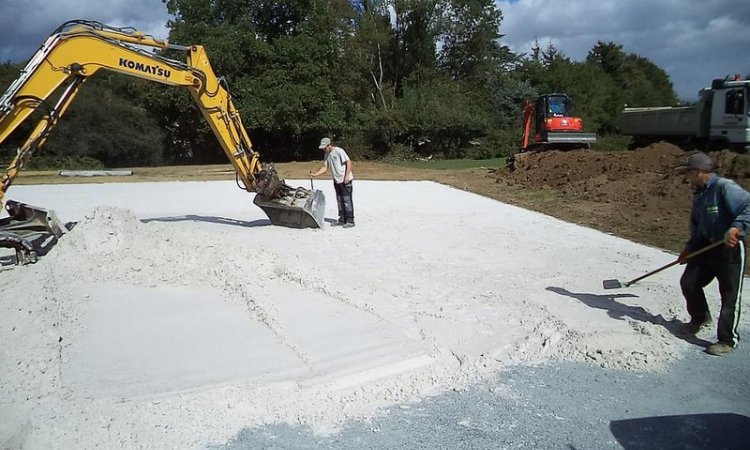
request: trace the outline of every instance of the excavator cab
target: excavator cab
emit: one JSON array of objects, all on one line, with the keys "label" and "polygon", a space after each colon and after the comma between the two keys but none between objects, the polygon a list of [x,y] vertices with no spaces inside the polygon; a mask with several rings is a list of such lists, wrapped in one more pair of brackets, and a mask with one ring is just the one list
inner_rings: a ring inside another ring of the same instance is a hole
[{"label": "excavator cab", "polygon": [[548,117],[561,117],[568,116],[568,114],[570,99],[567,95],[561,94],[552,94],[550,95],[543,95],[538,98],[537,111],[546,111],[546,116],[541,118],[541,123]]},{"label": "excavator cab", "polygon": [[[130,28],[113,28],[94,21],[76,20],[65,23],[52,33],[0,99],[0,145],[23,122],[36,111],[44,111],[42,116],[5,171],[0,174],[0,205],[4,204],[5,194],[33,153],[40,148],[72,102],[84,81],[102,69],[108,70],[168,85],[186,88],[209,125],[236,173],[238,187],[256,195],[254,203],[264,211],[273,225],[297,228],[322,228],[325,208],[323,192],[288,186],[278,175],[272,165],[262,164],[243,125],[224,79],[215,75],[204,48],[199,45],[184,46],[171,44]],[[16,249],[15,264],[32,263],[49,250],[68,228],[60,223],[53,211],[9,200],[5,206],[7,217],[0,219],[0,247]],[[167,58],[148,48],[159,50],[170,49],[185,52],[185,62]],[[0,264],[5,265],[13,258],[0,255]],[[55,92],[59,96],[53,101]]]}]

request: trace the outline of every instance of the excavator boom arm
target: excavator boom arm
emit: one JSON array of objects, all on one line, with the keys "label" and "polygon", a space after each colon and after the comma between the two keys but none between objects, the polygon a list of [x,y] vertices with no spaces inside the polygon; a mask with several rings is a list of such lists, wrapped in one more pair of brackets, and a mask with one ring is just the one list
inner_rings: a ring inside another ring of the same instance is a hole
[{"label": "excavator boom arm", "polygon": [[[63,24],[46,41],[0,99],[0,144],[34,112],[40,110],[44,113],[0,179],[0,207],[4,204],[5,194],[29,158],[45,141],[73,100],[84,81],[103,69],[128,75],[171,86],[180,86],[187,89],[217,138],[225,154],[234,168],[244,190],[257,193],[254,203],[263,209],[273,224],[298,228],[322,226],[325,201],[322,192],[290,187],[280,180],[272,165],[262,165],[244,126],[224,80],[216,76],[204,48],[199,45],[183,46],[171,44],[128,28],[111,28],[97,22],[78,20]],[[29,248],[28,244],[16,245],[23,227],[38,229],[54,213],[26,205],[8,202],[6,209],[11,217],[0,220],[0,247]],[[184,62],[170,59],[156,53],[158,49],[180,50],[187,54]],[[49,101],[62,85],[66,86],[53,105]],[[62,230],[60,224],[47,224],[47,230]],[[13,236],[7,235],[12,228]]]},{"label": "excavator boom arm", "polygon": [[[80,24],[50,37],[24,70],[19,82],[0,99],[0,144],[34,111],[44,104],[51,95],[65,82],[78,77],[87,78],[104,69],[137,77],[168,85],[183,86],[188,90],[218,139],[225,153],[248,191],[257,189],[256,174],[261,172],[259,155],[255,152],[228,91],[214,73],[204,48],[198,45],[186,47],[172,46],[162,41],[140,39],[122,32],[120,40],[115,39],[118,33]],[[183,63],[165,58],[128,44],[156,45],[160,48],[179,48],[187,51],[187,62]],[[0,188],[0,202],[11,181],[5,178],[12,175],[5,173]]]}]

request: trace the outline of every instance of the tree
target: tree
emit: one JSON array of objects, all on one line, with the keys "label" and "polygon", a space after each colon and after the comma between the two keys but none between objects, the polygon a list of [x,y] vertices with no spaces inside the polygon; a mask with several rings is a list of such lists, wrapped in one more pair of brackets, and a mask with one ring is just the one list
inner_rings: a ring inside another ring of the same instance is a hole
[{"label": "tree", "polygon": [[403,94],[404,80],[420,67],[434,67],[436,56],[435,52],[437,37],[439,33],[439,11],[442,4],[440,0],[394,0],[392,6],[394,13],[397,46],[396,57],[397,64],[395,77],[396,95],[400,98]]},{"label": "tree", "polygon": [[112,81],[107,77],[96,76],[84,84],[68,111],[50,135],[44,147],[44,152],[47,156],[59,158],[66,155],[92,158],[102,162],[107,167],[114,167],[156,165],[163,163],[162,154],[164,135],[155,119],[146,110],[131,99],[117,94],[115,83],[124,83],[118,77],[114,77],[116,81]]},{"label": "tree", "polygon": [[499,30],[502,19],[502,15],[492,0],[454,0],[449,3],[443,16],[443,33],[440,40],[442,45],[439,55],[439,66],[454,79],[458,80],[481,76],[485,73],[489,73],[509,59],[510,51],[506,46],[501,46],[498,41],[502,36]]},{"label": "tree", "polygon": [[666,72],[648,59],[634,54],[629,54],[623,65],[624,80],[623,85],[625,92],[625,103],[631,106],[668,106],[677,104],[677,97],[672,84]]},{"label": "tree", "polygon": [[353,73],[344,57],[344,49],[354,34],[353,22],[354,9],[347,0],[337,0],[326,2],[290,1],[276,2],[248,1],[168,0],[168,6],[176,19],[171,23],[170,40],[178,36],[187,41],[203,43],[218,73],[227,80],[253,140],[266,158],[281,160],[303,158],[315,151],[314,142],[323,134],[340,134],[357,113],[357,105],[349,100],[357,94],[351,89]]},{"label": "tree", "polygon": [[599,41],[589,52],[586,59],[589,62],[594,64],[621,85],[623,81],[623,68],[627,56],[623,50],[623,46],[610,41],[606,43]]},{"label": "tree", "polygon": [[604,43],[599,41],[588,54],[587,61],[594,64],[615,81],[619,89],[617,97],[621,104],[627,104],[633,106],[663,106],[676,104],[677,99],[673,87],[666,72],[644,57],[633,54],[625,54],[622,45],[611,42]]},{"label": "tree", "polygon": [[395,82],[398,69],[394,62],[398,49],[395,32],[390,22],[390,15],[387,1],[363,1],[355,3],[356,16],[355,21],[355,34],[346,42],[345,54],[353,73],[353,99],[363,106],[369,106],[380,109],[389,109],[393,107],[395,94]]},{"label": "tree", "polygon": [[432,68],[425,67],[417,70],[406,80],[404,96],[401,105],[407,119],[407,131],[401,139],[420,154],[437,154],[447,157],[464,157],[466,149],[474,138],[483,135],[490,124],[489,116],[482,103],[477,101],[461,89],[461,85]]}]

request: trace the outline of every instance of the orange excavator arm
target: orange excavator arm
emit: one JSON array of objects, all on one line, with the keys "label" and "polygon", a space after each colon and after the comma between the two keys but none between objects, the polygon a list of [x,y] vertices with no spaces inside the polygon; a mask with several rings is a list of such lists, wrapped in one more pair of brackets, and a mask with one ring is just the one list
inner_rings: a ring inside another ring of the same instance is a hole
[{"label": "orange excavator arm", "polygon": [[526,98],[524,104],[523,132],[521,146],[521,150],[526,149],[529,145],[531,130],[532,120],[534,112],[534,105],[529,98]]}]

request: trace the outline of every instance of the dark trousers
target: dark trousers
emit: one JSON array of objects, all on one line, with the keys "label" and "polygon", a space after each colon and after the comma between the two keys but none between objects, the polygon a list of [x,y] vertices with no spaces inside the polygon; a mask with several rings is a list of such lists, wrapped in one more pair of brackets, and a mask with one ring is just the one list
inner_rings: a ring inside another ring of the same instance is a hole
[{"label": "dark trousers", "polygon": [[741,294],[745,264],[745,250],[744,245],[741,241],[736,247],[730,248],[721,246],[689,260],[680,281],[682,292],[686,300],[688,312],[691,317],[691,321],[700,323],[706,320],[709,308],[703,288],[716,278],[718,282],[721,304],[717,335],[719,341],[736,346],[739,340],[737,329],[740,317],[741,303]]},{"label": "dark trousers", "polygon": [[339,222],[354,222],[354,213],[352,196],[353,190],[352,180],[347,183],[334,183],[337,200],[339,217]]}]

